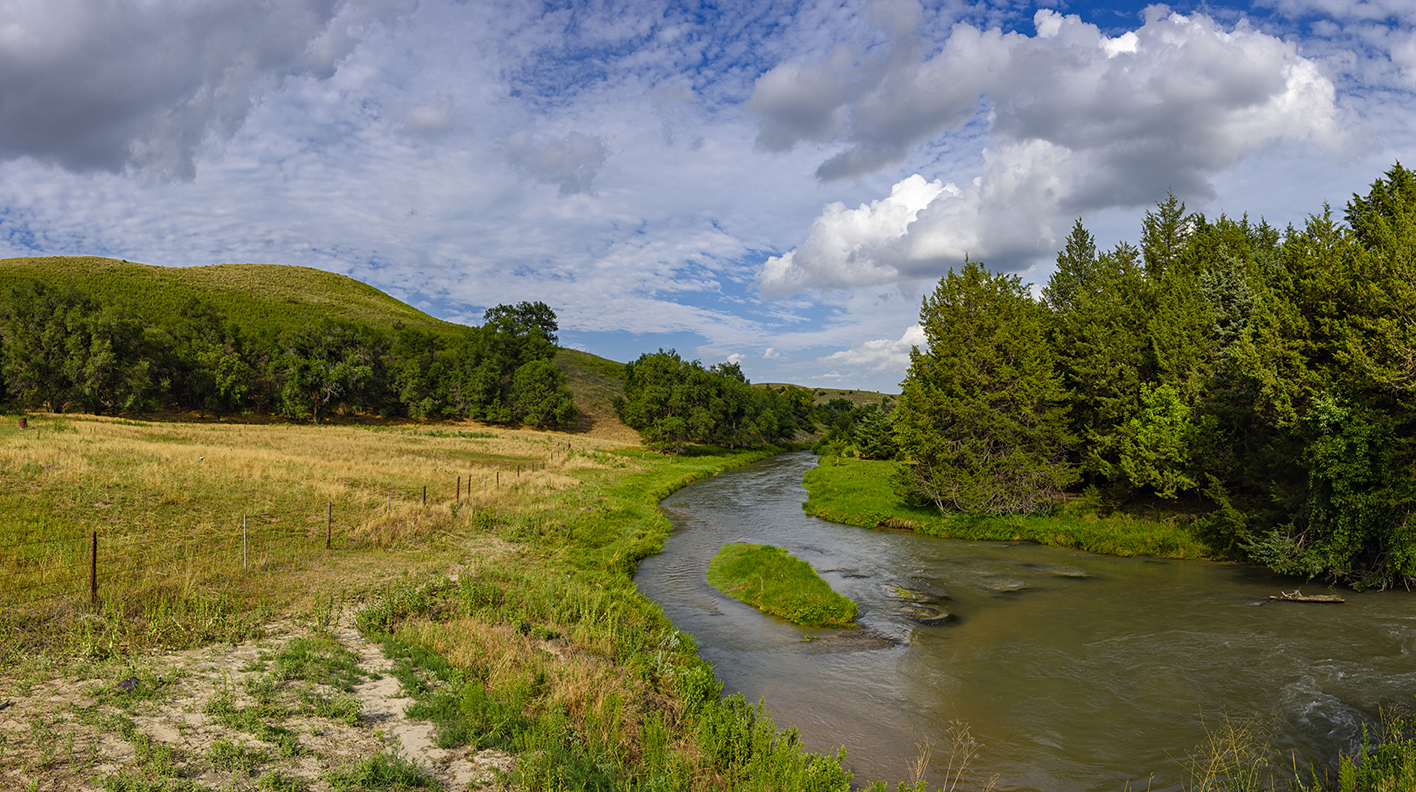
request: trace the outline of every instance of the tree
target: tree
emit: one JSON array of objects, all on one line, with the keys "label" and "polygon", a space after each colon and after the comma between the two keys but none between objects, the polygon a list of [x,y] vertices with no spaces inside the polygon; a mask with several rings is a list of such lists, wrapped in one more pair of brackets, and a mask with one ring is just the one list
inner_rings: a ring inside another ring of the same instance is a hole
[{"label": "tree", "polygon": [[1044,302],[1055,312],[1064,313],[1074,308],[1079,295],[1096,292],[1097,286],[1097,255],[1094,238],[1085,228],[1078,217],[1064,247],[1056,258],[1056,269],[1043,291]]},{"label": "tree", "polygon": [[1095,485],[1104,485],[1112,497],[1121,498],[1128,492],[1128,483],[1117,467],[1122,428],[1139,413],[1141,386],[1155,377],[1153,350],[1147,330],[1155,293],[1139,264],[1139,252],[1132,246],[1122,243],[1097,257],[1091,277],[1078,283],[1067,303],[1051,314],[1051,336],[1064,386],[1071,395],[1071,432],[1086,442],[1080,447],[1079,464]]},{"label": "tree", "polygon": [[932,295],[925,296],[920,314],[928,349],[914,348],[895,419],[901,462],[898,482],[908,496],[927,499],[943,510],[990,513],[1027,513],[1041,508],[1078,477],[1066,454],[1074,440],[1067,425],[1067,396],[1045,333],[1044,310],[1016,276],[992,275],[978,262],[966,261],[962,269],[943,278]]},{"label": "tree", "polygon": [[852,437],[859,457],[863,459],[884,460],[893,459],[897,452],[893,423],[882,407],[874,404],[861,408],[852,431]]},{"label": "tree", "polygon": [[272,363],[272,376],[278,383],[278,396],[282,413],[298,417],[310,416],[315,424],[333,408],[367,405],[381,366],[381,349],[378,341],[367,328],[345,322],[326,320],[282,334],[279,343],[280,353]]},{"label": "tree", "polygon": [[519,368],[513,376],[510,396],[511,412],[514,419],[542,428],[567,426],[575,420],[577,412],[563,373],[553,362],[542,360],[529,363]]}]

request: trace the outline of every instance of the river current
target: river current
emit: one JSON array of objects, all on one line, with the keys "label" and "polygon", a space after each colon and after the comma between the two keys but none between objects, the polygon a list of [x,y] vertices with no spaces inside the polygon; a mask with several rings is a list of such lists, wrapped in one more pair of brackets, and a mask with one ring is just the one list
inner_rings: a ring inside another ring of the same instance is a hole
[{"label": "river current", "polygon": [[[976,788],[995,775],[999,790],[1177,790],[1190,781],[1186,759],[1225,718],[1254,721],[1268,732],[1281,765],[1327,759],[1354,743],[1383,706],[1416,704],[1416,596],[1404,591],[1350,593],[1344,605],[1271,602],[1267,597],[1302,583],[1255,568],[1207,562],[1108,557],[1028,544],[948,540],[834,524],[804,515],[802,475],[817,462],[810,453],[785,454],[690,485],[662,503],[675,526],[662,554],[643,560],[635,579],[643,593],[661,604],[678,628],[694,637],[728,692],[765,700],[779,727],[796,726],[810,750],[848,749],[847,763],[860,782],[906,780],[923,744],[934,744],[927,778],[940,785],[946,775],[948,724],[961,721],[981,746],[963,786]],[[834,588],[860,605],[859,630],[813,630],[779,621],[715,591],[705,581],[707,563],[722,545],[736,540],[778,545],[811,563]],[[1305,593],[1323,593],[1323,586],[1308,583]]]}]

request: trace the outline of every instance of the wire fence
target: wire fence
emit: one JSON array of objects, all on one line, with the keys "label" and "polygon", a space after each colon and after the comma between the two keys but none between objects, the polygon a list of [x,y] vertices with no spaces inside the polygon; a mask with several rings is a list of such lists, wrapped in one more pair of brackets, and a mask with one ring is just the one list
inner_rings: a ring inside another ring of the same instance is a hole
[{"label": "wire fence", "polygon": [[[361,547],[368,538],[357,533],[371,521],[416,521],[429,509],[427,485],[413,492],[388,490],[375,506],[344,507],[330,500],[316,513],[300,519],[256,512],[205,526],[170,527],[134,534],[135,529],[85,530],[77,525],[59,535],[28,536],[0,542],[0,612],[13,612],[62,604],[98,605],[107,598],[135,595],[161,588],[188,592],[290,567],[328,553]],[[433,507],[473,504],[475,485],[479,495],[513,485],[525,473],[546,469],[546,463],[528,463],[477,475],[457,476],[452,500],[444,497]]]}]

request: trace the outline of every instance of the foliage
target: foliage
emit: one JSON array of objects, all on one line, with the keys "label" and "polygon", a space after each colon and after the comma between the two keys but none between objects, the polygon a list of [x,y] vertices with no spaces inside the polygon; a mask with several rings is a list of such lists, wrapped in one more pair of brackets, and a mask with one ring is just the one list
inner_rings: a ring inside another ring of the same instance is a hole
[{"label": "foliage", "polygon": [[753,388],[736,364],[722,364],[706,369],[699,360],[685,361],[673,350],[654,353],[647,353],[628,365],[623,396],[613,399],[615,410],[624,422],[640,432],[647,445],[678,454],[690,443],[711,444],[733,448],[776,443],[791,440],[797,432],[809,428],[810,397],[803,388]]},{"label": "foliage", "polygon": [[871,407],[860,408],[860,413],[852,429],[852,437],[859,457],[863,459],[884,460],[893,459],[898,451],[894,433],[894,426],[889,414],[879,407]]},{"label": "foliage", "polygon": [[1175,499],[1203,512],[1194,525],[1217,552],[1262,563],[1280,572],[1365,587],[1416,580],[1416,537],[1409,531],[1416,511],[1416,175],[1398,164],[1349,202],[1341,222],[1327,206],[1301,226],[1280,232],[1266,224],[1191,213],[1172,195],[1145,214],[1140,250],[1124,244],[1098,254],[1091,236],[1078,221],[1058,257],[1057,270],[1045,288],[1048,339],[1069,394],[1070,430],[1079,441],[1069,455],[1100,502],[1117,509],[1133,498]]},{"label": "foliage", "polygon": [[967,261],[961,271],[947,274],[922,304],[921,321],[929,349],[914,349],[894,422],[901,459],[899,482],[904,494],[931,501],[942,510],[999,514],[1033,512],[1050,504],[1060,490],[1075,481],[1078,474],[1065,455],[1073,440],[1067,425],[1068,405],[1054,355],[1045,335],[1044,311],[1017,277],[991,274],[978,262]]},{"label": "foliage", "polygon": [[510,394],[512,416],[516,420],[531,424],[539,428],[560,428],[568,425],[576,419],[577,413],[563,373],[551,361],[542,359],[532,361],[518,368],[512,379]]},{"label": "foliage", "polygon": [[783,548],[766,545],[735,543],[723,546],[710,562],[707,573],[708,583],[724,593],[768,613],[798,624],[816,627],[847,627],[854,621],[857,608],[853,602],[833,590],[808,563],[789,554]]},{"label": "foliage", "polygon": [[[0,282],[14,281],[0,303],[0,397],[21,408],[76,409],[94,413],[131,413],[163,408],[221,414],[263,411],[319,422],[337,412],[420,418],[467,417],[496,422],[526,421],[540,427],[563,427],[576,420],[573,400],[561,372],[548,362],[555,356],[555,313],[542,302],[494,306],[482,327],[459,327],[435,321],[359,283],[299,270],[294,282],[331,286],[332,294],[358,302],[360,320],[345,318],[351,311],[288,310],[289,304],[262,304],[256,295],[289,293],[289,289],[265,289],[238,277],[255,294],[238,294],[228,282],[199,297],[184,285],[185,302],[145,300],[140,290],[151,282],[172,283],[172,275],[140,266],[87,258],[78,262],[92,274],[93,293],[78,291],[73,271],[47,260],[5,260]],[[282,285],[291,273],[261,267],[260,272]],[[41,273],[46,280],[12,280],[16,271]],[[222,305],[238,305],[241,315],[224,312]],[[201,277],[190,276],[176,283],[205,283]]]},{"label": "foliage", "polygon": [[1023,541],[1125,557],[1146,555],[1176,558],[1211,558],[1216,554],[1177,513],[1155,517],[1136,517],[1117,511],[1102,515],[1084,502],[1071,503],[1048,514],[991,516],[940,512],[931,505],[912,504],[901,501],[891,483],[894,462],[845,459],[838,465],[821,465],[807,472],[804,481],[809,496],[802,509],[813,516],[839,523],[870,528],[908,529],[924,535],[974,540]]}]

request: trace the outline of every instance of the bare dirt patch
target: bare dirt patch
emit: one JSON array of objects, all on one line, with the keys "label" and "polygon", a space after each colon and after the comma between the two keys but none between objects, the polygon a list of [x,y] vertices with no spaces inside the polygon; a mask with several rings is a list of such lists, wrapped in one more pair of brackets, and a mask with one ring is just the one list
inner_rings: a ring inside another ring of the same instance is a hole
[{"label": "bare dirt patch", "polygon": [[499,773],[511,769],[514,759],[503,752],[437,748],[431,722],[409,720],[403,712],[410,702],[389,672],[393,665],[376,645],[363,639],[347,613],[325,629],[287,622],[270,626],[265,639],[99,664],[77,663],[62,677],[39,682],[0,678],[0,788],[19,790],[157,790],[334,789],[329,776],[383,755],[414,766],[448,790],[497,790]]}]

